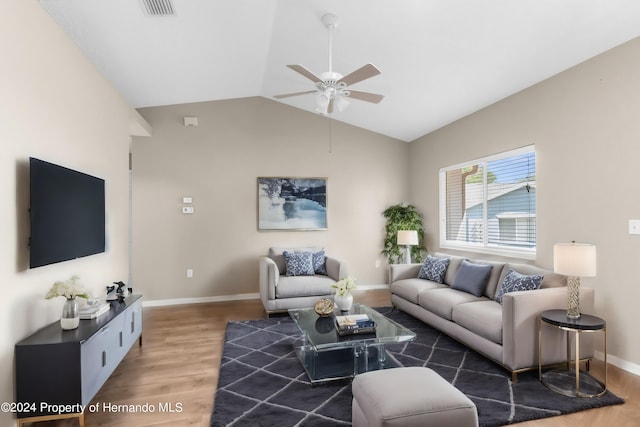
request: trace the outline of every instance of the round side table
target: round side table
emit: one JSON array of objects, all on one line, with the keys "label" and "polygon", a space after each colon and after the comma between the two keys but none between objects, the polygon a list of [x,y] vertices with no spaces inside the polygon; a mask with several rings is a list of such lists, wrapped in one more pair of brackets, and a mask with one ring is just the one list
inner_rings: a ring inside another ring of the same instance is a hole
[{"label": "round side table", "polygon": [[[605,393],[607,389],[607,340],[606,321],[596,316],[583,314],[577,319],[568,318],[566,310],[555,309],[541,312],[538,319],[538,342],[539,380],[552,391],[571,397],[597,397]],[[604,382],[600,381],[585,372],[580,373],[580,335],[585,332],[602,332],[604,339]],[[552,369],[543,373],[542,366],[542,348],[543,344],[542,333],[542,325],[548,325],[566,331],[567,361],[565,370],[557,369]],[[575,374],[575,381],[571,369],[572,360],[571,355],[570,332],[575,335],[575,345],[573,362]]]}]

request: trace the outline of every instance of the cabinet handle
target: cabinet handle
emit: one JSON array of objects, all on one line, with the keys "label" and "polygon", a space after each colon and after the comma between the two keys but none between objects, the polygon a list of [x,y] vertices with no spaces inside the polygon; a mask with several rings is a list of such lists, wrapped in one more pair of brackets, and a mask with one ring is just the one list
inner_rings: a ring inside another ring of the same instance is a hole
[{"label": "cabinet handle", "polygon": [[121,330],[119,333],[119,343],[120,347],[123,347],[123,333]]},{"label": "cabinet handle", "polygon": [[102,367],[106,366],[106,351],[102,351]]}]

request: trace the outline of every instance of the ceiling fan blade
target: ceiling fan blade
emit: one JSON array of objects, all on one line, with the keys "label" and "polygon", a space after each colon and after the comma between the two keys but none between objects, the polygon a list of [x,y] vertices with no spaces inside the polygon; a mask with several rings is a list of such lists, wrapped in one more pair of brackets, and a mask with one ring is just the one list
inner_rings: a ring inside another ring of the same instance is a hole
[{"label": "ceiling fan blade", "polygon": [[301,65],[295,64],[293,65],[287,65],[287,67],[297,72],[315,83],[323,81],[320,78],[310,71],[303,66]]},{"label": "ceiling fan blade", "polygon": [[383,95],[366,92],[356,91],[350,89],[348,97],[368,102],[375,103],[379,103],[384,97]]},{"label": "ceiling fan blade", "polygon": [[316,90],[310,90],[312,91],[307,91],[291,93],[276,95],[275,94],[274,98],[279,99],[296,96],[307,94],[309,94],[317,92]]},{"label": "ceiling fan blade", "polygon": [[360,68],[345,76],[337,83],[344,83],[348,86],[380,74],[382,72],[372,64],[368,63]]}]

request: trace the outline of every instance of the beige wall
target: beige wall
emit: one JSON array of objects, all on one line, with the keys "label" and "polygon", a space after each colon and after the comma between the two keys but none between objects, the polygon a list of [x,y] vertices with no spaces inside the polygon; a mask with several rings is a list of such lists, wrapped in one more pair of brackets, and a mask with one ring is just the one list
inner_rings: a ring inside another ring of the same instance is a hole
[{"label": "beige wall", "polygon": [[628,235],[628,219],[640,219],[638,160],[640,152],[640,40],[634,40],[411,143],[410,148],[411,183],[422,183],[412,186],[411,199],[425,215],[427,246],[430,251],[438,250],[438,172],[441,167],[535,143],[537,155],[537,214],[538,235],[537,264],[552,269],[553,243],[573,241],[596,243],[598,252],[597,277],[583,279],[583,285],[596,288],[596,314],[608,320],[609,352],[620,365],[630,362],[636,366],[626,366],[634,371],[640,363],[640,342],[637,338],[637,326],[640,322],[640,289],[637,271],[640,252],[640,235]]},{"label": "beige wall", "polygon": [[[128,153],[130,116],[137,115],[104,79],[35,1],[7,0],[0,18],[0,139],[2,151],[0,158],[0,185],[3,201],[0,205],[0,221],[4,231],[0,240],[0,282],[3,288],[0,303],[0,367],[0,401],[14,402],[14,344],[40,327],[59,319],[63,300],[44,300],[44,296],[54,282],[77,274],[93,293],[101,292],[104,286],[114,280],[126,280],[128,273]],[[29,270],[27,246],[29,231],[27,208],[29,204],[28,173],[29,156],[37,157],[106,179],[108,241],[106,253]],[[0,426],[15,425],[15,416],[10,413],[0,413]]]},{"label": "beige wall", "polygon": [[[146,300],[231,296],[258,292],[258,257],[266,253],[270,246],[322,245],[328,254],[346,261],[351,274],[362,284],[387,283],[385,261],[380,255],[384,231],[383,210],[390,205],[408,200],[408,144],[265,99],[251,98],[141,109],[140,113],[154,129],[152,138],[134,138],[132,149],[133,161],[133,284],[144,291]],[[328,231],[257,231],[257,181],[258,176],[328,177]],[[183,196],[193,197],[194,215],[182,215],[181,210]],[[198,116],[200,126],[185,128],[183,124],[183,116]],[[186,278],[187,267],[194,270],[194,278]]]}]

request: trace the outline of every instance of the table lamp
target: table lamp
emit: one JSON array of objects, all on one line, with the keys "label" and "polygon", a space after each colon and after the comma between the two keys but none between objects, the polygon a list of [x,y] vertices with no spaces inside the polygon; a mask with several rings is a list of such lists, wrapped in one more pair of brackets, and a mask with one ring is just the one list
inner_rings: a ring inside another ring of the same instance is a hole
[{"label": "table lamp", "polygon": [[596,275],[596,246],[592,244],[573,243],[559,243],[554,245],[554,272],[568,276],[567,280],[568,296],[567,317],[571,319],[576,319],[580,318],[579,296],[580,277],[592,277]]},{"label": "table lamp", "polygon": [[397,235],[397,245],[405,245],[405,263],[410,265],[411,261],[411,246],[418,245],[418,234],[416,230],[398,230]]}]

